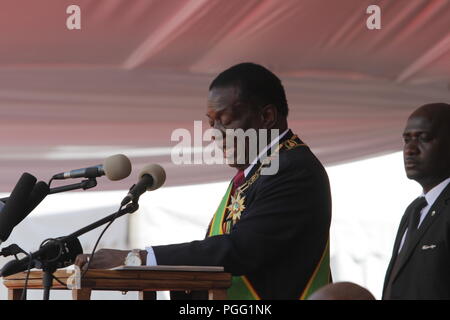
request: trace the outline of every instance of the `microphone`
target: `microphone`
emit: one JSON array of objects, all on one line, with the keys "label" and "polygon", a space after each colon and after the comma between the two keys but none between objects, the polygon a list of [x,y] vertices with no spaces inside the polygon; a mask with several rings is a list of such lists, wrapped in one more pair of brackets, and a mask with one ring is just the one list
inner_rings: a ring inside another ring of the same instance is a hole
[{"label": "microphone", "polygon": [[28,173],[23,173],[21,177],[14,188],[8,200],[0,213],[0,243],[6,241],[11,233],[13,229],[25,216],[23,216],[25,211],[27,210],[27,202],[34,187],[37,179],[32,175]]},{"label": "microphone", "polygon": [[107,178],[114,181],[123,179],[129,176],[131,172],[131,163],[128,157],[122,154],[118,154],[109,157],[104,160],[103,164],[98,165],[86,168],[78,169],[60,173],[54,175],[51,179],[59,180],[63,179],[78,178],[92,178],[99,177],[105,175],[107,176]]},{"label": "microphone", "polygon": [[[42,268],[47,263],[54,263],[56,268],[63,268],[73,264],[78,254],[82,254],[83,252],[81,244],[78,238],[69,239],[59,238],[54,239],[50,239],[37,251],[26,257],[19,260],[12,260],[4,265],[0,272],[0,276],[4,277],[34,268]],[[31,264],[30,263],[30,258],[32,259]],[[38,265],[36,260],[39,260]]]},{"label": "microphone", "polygon": [[16,218],[17,218],[15,225],[17,225],[37,207],[48,194],[49,194],[50,190],[47,184],[48,183],[42,182],[44,181],[39,181],[33,188],[25,206],[25,210],[18,214]]},{"label": "microphone", "polygon": [[139,197],[145,192],[155,190],[162,186],[164,183],[166,178],[166,174],[164,170],[160,165],[156,164],[151,164],[144,167],[141,171],[138,176],[139,180],[138,183],[132,186],[127,196],[122,200],[121,205],[123,206],[127,204],[132,201],[138,201]]},{"label": "microphone", "polygon": [[[50,190],[47,184],[43,181],[39,181],[33,188],[28,198],[24,207],[21,211],[18,211],[16,216],[11,219],[13,225],[16,226],[37,207],[48,194],[49,194]],[[0,202],[0,212],[4,206],[6,206],[4,202]],[[10,197],[0,199],[1,200],[9,201]]]}]

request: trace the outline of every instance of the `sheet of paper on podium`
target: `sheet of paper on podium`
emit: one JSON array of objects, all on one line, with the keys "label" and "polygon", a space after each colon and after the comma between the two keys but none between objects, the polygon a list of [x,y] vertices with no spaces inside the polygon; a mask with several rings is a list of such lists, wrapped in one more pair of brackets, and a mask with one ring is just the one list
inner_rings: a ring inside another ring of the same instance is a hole
[{"label": "sheet of paper on podium", "polygon": [[113,270],[121,270],[144,271],[146,270],[151,271],[182,271],[203,272],[224,272],[224,268],[215,266],[191,266],[173,265],[169,265],[147,266],[127,266],[123,265],[110,269]]}]

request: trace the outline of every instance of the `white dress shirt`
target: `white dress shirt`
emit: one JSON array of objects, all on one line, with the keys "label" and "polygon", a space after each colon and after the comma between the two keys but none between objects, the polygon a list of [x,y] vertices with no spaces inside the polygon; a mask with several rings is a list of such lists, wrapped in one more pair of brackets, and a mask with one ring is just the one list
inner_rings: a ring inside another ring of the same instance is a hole
[{"label": "white dress shirt", "polygon": [[[272,140],[273,141],[262,150],[259,154],[256,159],[252,161],[252,163],[244,170],[244,174],[246,178],[254,166],[262,156],[266,153],[269,148],[271,148],[283,138],[289,130],[290,129],[286,129],[285,131]],[[157,264],[156,257],[154,251],[152,247],[146,247],[147,255],[146,265],[149,266],[156,266]]]},{"label": "white dress shirt", "polygon": [[[420,196],[424,196],[427,202],[427,205],[421,210],[420,214],[420,218],[417,229],[418,228],[419,228],[428,213],[428,212],[433,205],[434,203],[440,195],[450,182],[450,177],[449,177],[436,186],[428,192],[426,194],[424,193]],[[398,252],[400,252],[401,249],[404,243],[406,236],[408,230],[406,228],[406,230],[401,241]]]},{"label": "white dress shirt", "polygon": [[256,163],[260,160],[262,156],[266,154],[266,152],[281,140],[286,134],[289,130],[290,129],[286,129],[285,131],[272,140],[272,142],[263,149],[259,154],[256,159],[252,161],[252,162],[244,171],[244,176],[247,177],[247,176],[253,168]]}]

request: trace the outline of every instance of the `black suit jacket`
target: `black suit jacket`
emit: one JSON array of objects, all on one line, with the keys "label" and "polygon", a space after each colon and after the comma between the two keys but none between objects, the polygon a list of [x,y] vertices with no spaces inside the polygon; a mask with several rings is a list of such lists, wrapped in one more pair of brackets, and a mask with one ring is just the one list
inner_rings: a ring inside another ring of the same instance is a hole
[{"label": "black suit jacket", "polygon": [[[416,234],[412,240],[412,244],[406,253],[406,257],[394,277],[391,292],[391,299],[450,299],[450,183],[443,191],[430,209]],[[407,222],[412,212],[411,205],[406,210],[400,224],[394,245],[392,257],[386,275],[383,292],[383,298],[385,298],[386,288],[399,248],[401,240],[407,227]]]},{"label": "black suit jacket", "polygon": [[[300,146],[290,150],[282,149],[279,154],[279,172],[275,175],[262,175],[244,193],[246,198],[245,207],[240,220],[234,226],[229,234],[210,237],[203,240],[186,243],[153,247],[158,265],[190,265],[223,266],[225,270],[236,276],[246,275],[262,299],[298,299],[315,269],[327,244],[331,217],[331,199],[328,177],[322,165],[308,147]],[[293,133],[289,131],[283,140],[290,138]],[[247,177],[248,180],[256,169],[254,168]]]}]

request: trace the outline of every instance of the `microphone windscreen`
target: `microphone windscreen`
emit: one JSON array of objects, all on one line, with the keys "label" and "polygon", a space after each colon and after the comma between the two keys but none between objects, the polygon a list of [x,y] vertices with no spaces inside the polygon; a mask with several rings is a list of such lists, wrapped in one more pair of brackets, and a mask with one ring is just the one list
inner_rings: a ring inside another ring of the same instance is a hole
[{"label": "microphone windscreen", "polygon": [[144,167],[139,174],[139,180],[140,178],[141,180],[144,175],[151,175],[153,179],[154,183],[146,189],[149,191],[155,190],[161,187],[164,183],[166,179],[166,175],[165,171],[160,165],[156,164],[151,164]]},{"label": "microphone windscreen", "polygon": [[50,191],[49,187],[46,182],[40,181],[34,186],[34,187],[30,194],[26,208],[17,224],[19,223],[35,209],[49,193]]},{"label": "microphone windscreen", "polygon": [[35,263],[32,261],[31,265],[28,257],[27,257],[20,260],[11,260],[4,265],[0,271],[0,276],[2,277],[6,277],[27,270],[29,266],[33,269],[35,267]]},{"label": "microphone windscreen", "polygon": [[130,162],[129,158],[122,154],[117,154],[106,158],[103,164],[103,169],[107,178],[114,181],[123,179],[129,176],[132,170],[131,162]]},{"label": "microphone windscreen", "polygon": [[[26,270],[30,267],[32,268],[37,267],[35,260],[44,261],[53,260],[53,262],[57,268],[64,268],[72,265],[75,261],[77,255],[84,253],[80,241],[76,238],[67,240],[62,242],[58,242],[61,238],[57,239],[53,239],[37,251],[31,254],[31,265],[30,262],[30,257],[28,256],[19,260],[12,260],[5,264],[0,271],[0,276],[3,277],[9,276]],[[38,266],[38,268],[42,268],[42,266]]]},{"label": "microphone windscreen", "polygon": [[0,241],[6,241],[13,229],[21,220],[21,218],[26,210],[27,203],[30,195],[35,184],[37,179],[32,175],[28,173],[23,173],[13,190],[3,209],[0,213]]}]

